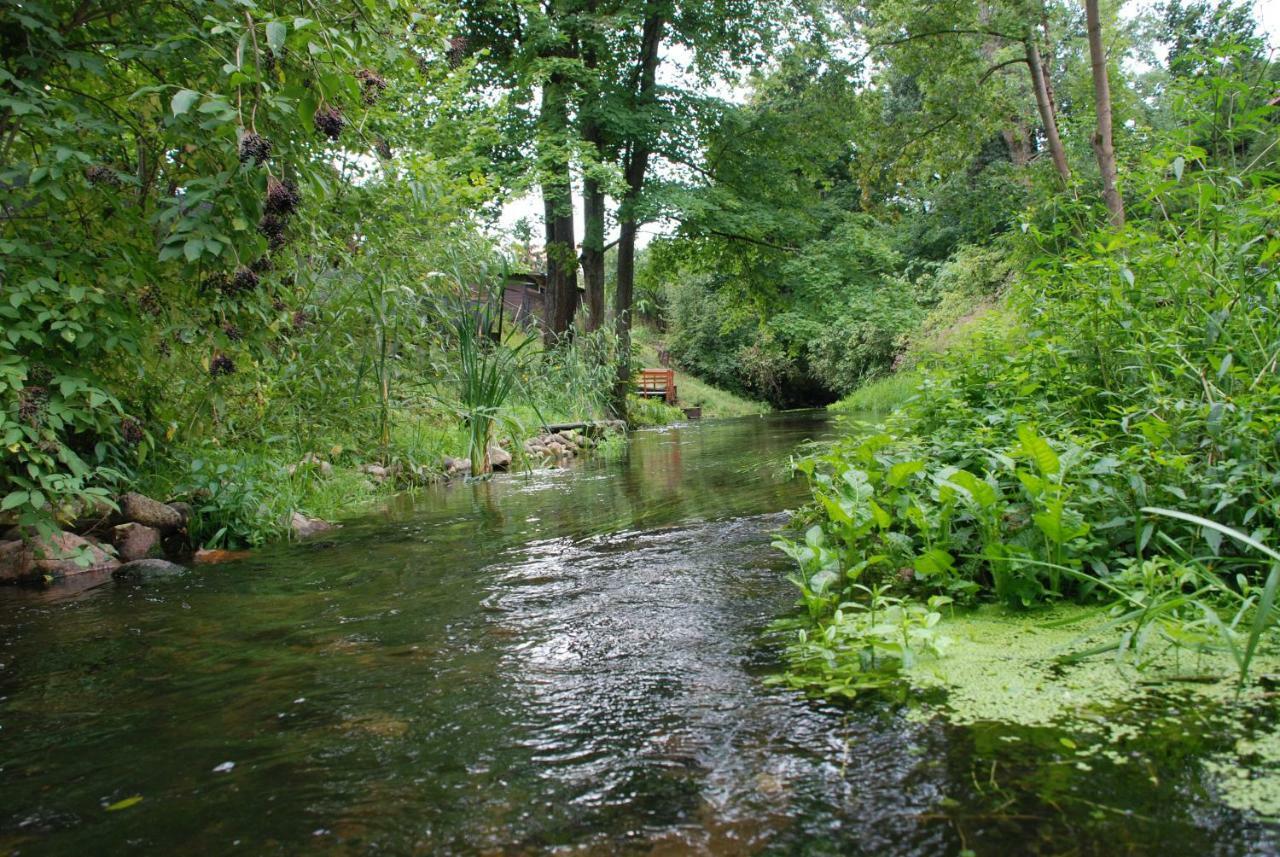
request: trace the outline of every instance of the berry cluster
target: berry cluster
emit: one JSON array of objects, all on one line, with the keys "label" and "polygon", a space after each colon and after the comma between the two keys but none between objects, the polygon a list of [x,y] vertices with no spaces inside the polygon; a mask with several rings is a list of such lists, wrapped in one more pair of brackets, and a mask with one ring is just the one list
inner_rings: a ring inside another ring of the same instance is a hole
[{"label": "berry cluster", "polygon": [[340,110],[335,107],[326,105],[317,109],[313,117],[315,128],[331,140],[337,140],[346,124],[346,120]]},{"label": "berry cluster", "polygon": [[117,174],[111,169],[105,166],[95,164],[85,168],[84,173],[85,177],[91,184],[105,186],[119,186],[121,182]]},{"label": "berry cluster", "polygon": [[451,68],[456,69],[465,59],[468,49],[468,39],[464,36],[454,36],[449,41],[449,47],[446,54],[446,58]]},{"label": "berry cluster", "polygon": [[251,161],[256,165],[261,165],[269,159],[273,147],[269,140],[254,132],[247,132],[241,137],[239,145],[239,159],[243,164]]},{"label": "berry cluster", "polygon": [[223,354],[215,354],[210,363],[209,371],[211,376],[216,377],[223,376],[227,376],[235,373],[236,369],[234,361],[229,357]]},{"label": "berry cluster", "polygon": [[365,105],[375,104],[387,86],[386,80],[372,70],[367,68],[358,71],[355,75],[362,88],[362,95]]},{"label": "berry cluster", "polygon": [[19,406],[18,417],[33,428],[39,428],[42,424],[46,406],[48,401],[48,391],[46,387],[37,385],[23,388],[19,396]]},{"label": "berry cluster", "polygon": [[136,446],[145,439],[145,435],[142,425],[137,421],[131,417],[125,416],[120,423],[120,433],[125,442],[132,446]]}]

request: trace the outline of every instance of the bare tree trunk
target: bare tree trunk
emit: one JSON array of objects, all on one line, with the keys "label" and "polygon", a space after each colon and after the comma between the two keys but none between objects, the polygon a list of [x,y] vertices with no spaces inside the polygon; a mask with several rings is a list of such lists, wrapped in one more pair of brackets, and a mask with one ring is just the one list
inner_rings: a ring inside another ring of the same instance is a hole
[{"label": "bare tree trunk", "polygon": [[[600,93],[594,89],[586,95],[581,111],[582,138],[586,145],[588,162],[584,170],[583,216],[584,222],[581,262],[585,284],[585,294],[587,309],[586,330],[593,331],[601,328],[605,323],[605,232],[606,196],[593,169],[606,158],[604,134],[598,120]],[[595,73],[599,65],[598,42],[588,34],[582,38],[584,67]],[[597,0],[586,0],[587,13],[594,18],[598,10]]]},{"label": "bare tree trunk", "polygon": [[601,328],[605,321],[605,253],[604,246],[605,196],[597,180],[588,176],[584,180],[584,232],[582,254],[582,266],[586,289],[587,316],[586,329],[592,331]]},{"label": "bare tree trunk", "polygon": [[1088,36],[1097,123],[1092,142],[1101,175],[1103,197],[1107,207],[1111,225],[1115,228],[1123,227],[1125,220],[1124,202],[1117,188],[1117,164],[1113,145],[1111,103],[1107,70],[1107,60],[1102,39],[1102,28],[1097,0],[1085,0]]},{"label": "bare tree trunk", "polygon": [[1031,75],[1036,103],[1045,132],[1047,142],[1054,165],[1060,180],[1064,186],[1070,182],[1071,174],[1070,169],[1056,123],[1056,112],[1050,98],[1042,60],[1034,33],[1029,31],[1025,44],[1026,56]]},{"label": "bare tree trunk", "polygon": [[564,143],[569,132],[569,116],[565,81],[554,75],[544,84],[540,120],[542,127],[543,165],[542,188],[546,234],[547,283],[544,306],[544,337],[549,344],[558,340],[571,326],[577,306],[577,257],[574,224],[571,173]]},{"label": "bare tree trunk", "polygon": [[1017,116],[1010,118],[1010,126],[999,133],[1004,141],[1011,161],[1014,166],[1020,168],[1026,167],[1031,160],[1032,148],[1032,140],[1030,130]]},{"label": "bare tree trunk", "polygon": [[[643,189],[651,150],[647,128],[631,142],[624,170],[627,188],[619,208],[620,234],[618,245],[616,293],[615,298],[615,323],[619,341],[620,357],[614,395],[614,411],[625,416],[627,394],[631,384],[629,357],[630,353],[636,241],[639,223],[636,208]],[[644,21],[635,91],[637,108],[654,99],[656,87],[656,74],[665,21],[662,10],[654,2],[649,7]]]}]

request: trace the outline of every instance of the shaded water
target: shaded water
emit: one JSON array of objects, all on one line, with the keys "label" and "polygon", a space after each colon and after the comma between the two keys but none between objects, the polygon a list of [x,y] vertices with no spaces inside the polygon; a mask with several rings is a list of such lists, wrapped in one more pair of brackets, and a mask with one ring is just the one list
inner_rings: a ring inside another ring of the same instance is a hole
[{"label": "shaded water", "polygon": [[[346,527],[330,541],[264,551],[251,560],[140,586],[109,583],[76,596],[0,591],[0,854],[403,854],[648,853],[976,854],[1275,853],[1277,835],[1208,799],[1194,757],[1213,741],[1190,716],[1138,741],[1124,765],[1099,761],[1083,772],[1049,731],[920,724],[887,703],[840,710],[761,683],[778,665],[762,629],[794,603],[783,560],[769,548],[770,535],[805,498],[804,484],[785,477],[785,462],[800,443],[830,431],[820,414],[788,414],[637,433],[623,460],[443,489]],[[136,794],[142,801],[113,812],[105,808]]]}]

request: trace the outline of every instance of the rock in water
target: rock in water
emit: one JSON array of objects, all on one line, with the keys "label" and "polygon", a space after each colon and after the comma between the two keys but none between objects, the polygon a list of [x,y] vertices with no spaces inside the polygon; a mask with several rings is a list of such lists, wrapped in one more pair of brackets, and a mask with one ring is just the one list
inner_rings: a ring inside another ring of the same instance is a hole
[{"label": "rock in water", "polygon": [[37,538],[33,543],[34,566],[37,574],[57,577],[113,568],[119,566],[119,561],[104,549],[84,538],[71,533],[61,532],[47,538]]},{"label": "rock in water", "polygon": [[290,529],[295,538],[305,538],[332,529],[334,525],[320,519],[307,517],[295,511],[290,518]]},{"label": "rock in water", "polygon": [[119,499],[119,504],[123,517],[128,521],[139,523],[164,533],[181,528],[183,523],[181,514],[171,507],[135,492],[129,492]]},{"label": "rock in water", "polygon": [[500,472],[509,470],[512,462],[512,455],[506,450],[494,444],[487,448],[491,470]]},{"label": "rock in water", "polygon": [[137,523],[127,523],[113,528],[112,540],[122,561],[126,563],[146,558],[159,549],[161,534],[157,529]]},{"label": "rock in water", "polygon": [[135,581],[173,577],[185,574],[188,570],[180,565],[161,559],[148,558],[128,562],[115,569],[112,573],[112,578]]},{"label": "rock in water", "polygon": [[9,541],[0,542],[0,582],[15,582],[32,576],[34,571],[34,558],[30,545],[18,539]]}]

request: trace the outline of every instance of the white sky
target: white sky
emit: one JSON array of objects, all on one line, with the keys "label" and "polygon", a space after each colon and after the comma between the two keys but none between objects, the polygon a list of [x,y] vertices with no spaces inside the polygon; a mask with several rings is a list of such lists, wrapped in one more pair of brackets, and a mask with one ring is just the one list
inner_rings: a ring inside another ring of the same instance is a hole
[{"label": "white sky", "polygon": [[[504,206],[497,228],[509,236],[519,220],[526,219],[533,229],[533,243],[541,245],[543,233],[541,197],[535,192],[509,201]],[[1254,13],[1262,31],[1267,34],[1273,49],[1280,47],[1280,0],[1254,0]],[[663,55],[658,77],[660,83],[671,84],[679,82],[691,57],[683,47],[670,50]],[[643,246],[657,236],[669,231],[669,227],[658,222],[641,227],[638,243]],[[725,85],[712,87],[713,92],[733,101],[742,101],[747,94],[745,90]],[[575,182],[575,235],[581,243],[583,228],[580,188]],[[1155,4],[1153,0],[1140,0],[1129,7],[1134,14]],[[610,222],[606,231],[606,245],[617,237],[617,227]],[[611,212],[616,201],[610,200],[609,207]]]}]

